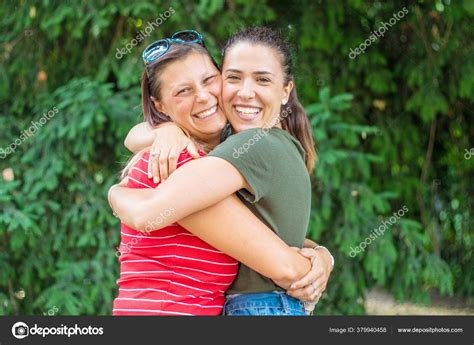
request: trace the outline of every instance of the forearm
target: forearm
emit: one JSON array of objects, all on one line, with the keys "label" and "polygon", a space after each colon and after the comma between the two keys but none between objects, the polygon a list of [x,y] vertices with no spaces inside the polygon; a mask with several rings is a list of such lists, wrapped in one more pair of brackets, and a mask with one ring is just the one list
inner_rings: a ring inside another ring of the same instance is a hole
[{"label": "forearm", "polygon": [[[232,165],[221,159],[213,157],[208,157],[187,163],[171,175],[169,179],[162,183],[155,189],[130,189],[116,186],[111,193],[111,205],[121,220],[127,225],[139,231],[147,231],[156,230],[171,224],[193,213],[213,205],[229,196],[246,185],[245,181]],[[158,218],[162,221],[156,224]],[[156,226],[151,229],[150,226]]]},{"label": "forearm", "polygon": [[155,134],[151,125],[146,122],[142,122],[142,123],[135,125],[129,132],[125,140],[124,144],[127,149],[134,153],[135,153],[141,150],[152,145],[155,138]]},{"label": "forearm", "polygon": [[301,278],[310,271],[311,267],[310,261],[302,256],[292,249],[246,207],[240,201],[234,194],[212,206],[179,220],[178,223],[203,240],[261,274],[279,283],[285,289],[295,281]]},{"label": "forearm", "polygon": [[318,245],[317,243],[307,238],[304,241],[304,247],[307,248],[313,248]]}]

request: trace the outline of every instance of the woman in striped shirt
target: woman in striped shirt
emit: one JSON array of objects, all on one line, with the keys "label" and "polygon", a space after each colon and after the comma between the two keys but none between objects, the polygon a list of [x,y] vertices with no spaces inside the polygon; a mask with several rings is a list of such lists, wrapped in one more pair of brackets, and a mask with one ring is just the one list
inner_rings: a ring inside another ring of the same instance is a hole
[{"label": "woman in striped shirt", "polygon": [[[151,233],[160,238],[168,237],[166,231],[172,231],[164,225],[174,226],[174,220],[184,224],[194,234],[240,261],[253,270],[272,279],[280,286],[287,288],[296,280],[304,276],[310,269],[309,262],[291,249],[262,223],[234,196],[220,197],[222,193],[214,189],[212,185],[222,183],[217,175],[215,180],[207,183],[203,181],[206,187],[202,192],[210,193],[212,197],[204,201],[204,210],[189,216],[189,205],[199,204],[202,196],[195,197],[196,189],[188,184],[190,194],[186,189],[176,188],[173,193],[175,200],[189,199],[184,208],[176,204],[170,203],[168,215],[161,216],[166,210],[161,210],[159,223],[151,225],[157,214],[143,222],[129,221],[130,212],[125,210],[131,206],[126,200],[112,195],[114,205],[118,204],[117,210],[121,215],[125,215],[125,222],[141,230],[163,229]],[[146,117],[148,111],[151,126],[167,121],[167,116],[180,125],[211,148],[219,142],[219,134],[223,127],[219,99],[220,75],[211,66],[211,59],[200,54],[192,54],[178,61],[159,60],[162,70],[158,73],[148,70],[144,75],[142,86],[144,111]],[[208,276],[217,273],[208,269],[200,279],[190,272],[190,267],[182,264],[190,258],[196,259],[197,255],[202,255],[203,247],[197,246],[201,252],[195,256],[176,255],[176,247],[183,245],[175,240],[171,243],[146,245],[146,250],[155,246],[168,247],[172,251],[149,260],[150,265],[154,265],[155,270],[140,269],[136,271],[124,270],[124,265],[130,263],[130,260],[122,260],[122,273],[119,285],[125,282],[138,283],[135,274],[141,275],[140,288],[123,290],[121,285],[118,298],[114,304],[114,313],[133,313],[145,310],[163,314],[163,311],[182,312],[171,308],[180,305],[204,305],[200,303],[181,302],[179,298],[197,298],[208,297],[218,301],[217,295],[226,290],[233,279],[221,280]],[[169,297],[142,298],[136,295],[129,297],[121,297],[127,292],[144,294],[143,289],[149,289],[152,279],[164,284],[156,293],[167,293]],[[178,277],[194,284],[201,283],[209,289],[215,287],[208,295],[191,296],[191,292],[175,286],[180,284]],[[205,248],[210,253],[223,255],[211,262],[231,266],[236,262],[212,248]],[[304,314],[302,303],[289,300],[292,304],[290,314]],[[239,174],[241,187],[251,190],[244,177]],[[318,251],[319,259],[324,262],[324,251]],[[201,310],[188,313],[206,315],[205,311]],[[329,273],[321,280],[324,289]],[[119,301],[123,301],[127,307],[116,307]],[[137,218],[144,205],[135,200],[141,207],[137,211]],[[130,176],[144,186],[153,187]],[[226,271],[227,278],[236,272]],[[143,165],[139,172],[144,176],[145,170]],[[183,244],[186,251],[191,249],[188,244]],[[178,265],[185,272],[175,271]],[[150,87],[149,94],[143,88],[144,83],[146,88]],[[192,177],[193,169],[186,172]],[[313,295],[317,289],[312,285]],[[183,83],[183,78],[192,78]],[[171,58],[172,54],[168,53],[165,57]],[[175,260],[167,263],[163,259]],[[130,235],[123,231],[122,236]],[[131,250],[140,248],[134,245]],[[229,170],[229,166],[224,166],[225,170]],[[138,307],[141,302],[145,307]],[[170,276],[164,280],[163,275]],[[214,205],[214,201],[222,200]],[[180,157],[180,163],[185,158]],[[157,190],[163,190],[161,185]],[[180,227],[179,231],[186,231]],[[137,255],[148,256],[143,253]],[[207,68],[200,69],[201,65]],[[284,296],[280,293],[279,298]]]}]

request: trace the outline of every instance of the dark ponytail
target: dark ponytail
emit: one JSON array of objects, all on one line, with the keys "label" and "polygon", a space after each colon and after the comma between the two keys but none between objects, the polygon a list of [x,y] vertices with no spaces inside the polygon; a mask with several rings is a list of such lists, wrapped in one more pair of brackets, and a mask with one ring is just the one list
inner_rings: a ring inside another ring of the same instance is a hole
[{"label": "dark ponytail", "polygon": [[[298,98],[295,84],[289,96],[288,102],[284,107],[285,116],[281,116],[281,124],[283,129],[287,131],[300,142],[305,152],[305,161],[308,172],[312,173],[317,157],[313,138],[311,125],[305,111]],[[266,46],[274,49],[280,57],[284,78],[285,87],[291,80],[294,85],[294,76],[292,70],[292,63],[291,52],[288,43],[283,39],[279,33],[267,27],[250,27],[234,34],[229,39],[222,50],[222,54],[225,60],[225,54],[229,48],[240,42],[247,42],[253,44]]]},{"label": "dark ponytail", "polygon": [[315,149],[315,145],[313,137],[311,124],[304,109],[297,96],[296,87],[293,87],[286,105],[287,111],[291,115],[284,118],[281,122],[283,129],[287,131],[301,143],[305,152],[305,161],[308,172],[311,174],[317,161],[317,155]]}]

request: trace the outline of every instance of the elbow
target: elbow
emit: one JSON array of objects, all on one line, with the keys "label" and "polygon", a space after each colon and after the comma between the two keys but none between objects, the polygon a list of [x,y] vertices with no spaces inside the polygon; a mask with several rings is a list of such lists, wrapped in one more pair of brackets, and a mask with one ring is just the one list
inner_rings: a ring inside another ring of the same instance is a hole
[{"label": "elbow", "polygon": [[124,145],[130,152],[134,152],[132,143],[130,137],[129,139],[130,135],[127,135],[126,139],[124,141]]},{"label": "elbow", "polygon": [[133,223],[133,228],[138,231],[148,233],[157,230],[161,229],[172,224],[173,219],[164,219],[161,215],[154,220],[150,220],[150,218],[146,216],[136,215],[131,220],[132,225]]},{"label": "elbow", "polygon": [[147,227],[147,222],[145,218],[138,210],[139,210],[137,203],[135,205],[127,207],[127,210],[118,208],[117,212],[122,223],[126,224],[129,227],[135,230],[143,232]]},{"label": "elbow", "polygon": [[135,230],[142,232],[149,232],[152,230],[149,225],[149,224],[144,217],[136,216],[132,216],[131,220],[132,226]]},{"label": "elbow", "polygon": [[163,203],[158,199],[152,199],[148,198],[145,200],[138,200],[128,207],[127,211],[128,221],[131,224],[127,224],[137,231],[149,233],[153,231],[161,229],[170,225],[177,221],[176,217],[167,209],[163,209]]}]

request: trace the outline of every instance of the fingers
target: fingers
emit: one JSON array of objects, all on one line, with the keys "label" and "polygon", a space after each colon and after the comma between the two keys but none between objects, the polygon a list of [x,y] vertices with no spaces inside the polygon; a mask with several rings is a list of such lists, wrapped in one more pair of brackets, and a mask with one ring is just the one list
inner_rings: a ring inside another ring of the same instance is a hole
[{"label": "fingers", "polygon": [[311,303],[317,304],[322,296],[322,293],[314,293],[314,294],[310,296],[310,302],[313,302]]},{"label": "fingers", "polygon": [[180,154],[186,149],[190,155],[194,158],[200,158],[196,145],[187,137],[178,144],[171,146],[168,161],[168,171],[166,176],[161,176],[161,180],[165,180],[177,169],[177,165]]},{"label": "fingers", "polygon": [[[182,151],[181,149],[177,150],[176,149],[172,149],[170,152],[168,159],[168,176],[170,175],[176,170],[177,166],[178,159]],[[165,180],[165,178],[162,179]]]},{"label": "fingers", "polygon": [[322,296],[322,294],[319,294],[315,296],[314,295],[311,301],[312,304],[313,302],[314,306],[319,302],[319,301]]},{"label": "fingers", "polygon": [[325,291],[326,287],[326,283],[324,279],[319,279],[311,284],[309,285],[313,287],[313,290],[311,294],[312,295],[317,295],[321,294]]},{"label": "fingers", "polygon": [[303,277],[299,280],[291,284],[290,289],[298,289],[306,286],[310,284],[318,279],[323,276],[324,272],[323,270],[318,267],[313,267],[310,272],[309,272]]},{"label": "fingers", "polygon": [[153,178],[154,183],[159,183],[161,179],[160,178],[159,166],[159,162],[161,155],[160,153],[156,153],[155,155],[150,155],[149,164],[149,168],[151,165],[151,174]]},{"label": "fingers", "polygon": [[153,155],[151,150],[151,152],[149,158],[147,170],[147,174],[149,179],[151,179],[153,177],[152,172],[152,161]]},{"label": "fingers", "polygon": [[[155,183],[158,183],[165,180],[176,170],[179,157],[185,148],[193,158],[200,158],[197,147],[188,137],[180,138],[182,137],[175,138],[175,133],[170,137],[161,135],[159,140],[156,138],[151,148],[151,153],[148,168],[148,177],[153,179]],[[182,134],[181,130],[178,131]]]},{"label": "fingers", "polygon": [[319,280],[311,284],[306,286],[302,288],[294,290],[287,290],[287,294],[302,301],[307,302],[314,302],[318,300],[321,296],[324,291],[325,291],[326,287],[324,280]]},{"label": "fingers", "polygon": [[303,256],[307,258],[312,258],[316,255],[316,251],[314,249],[310,248],[299,248],[298,252]]},{"label": "fingers", "polygon": [[150,150],[150,154],[148,166],[148,178],[153,178],[155,184],[160,182],[160,177],[158,167],[159,158],[161,150],[159,146],[159,142],[156,138]]},{"label": "fingers", "polygon": [[298,296],[294,290],[288,290],[287,289],[286,294],[294,298],[299,299]]},{"label": "fingers", "polygon": [[301,289],[297,289],[299,290],[287,290],[286,292],[288,295],[304,302],[306,301],[310,301],[308,299],[310,295],[311,294],[307,294]]},{"label": "fingers", "polygon": [[312,303],[305,302],[304,304],[304,308],[307,315],[312,315],[313,312],[317,303],[318,302],[310,302]]},{"label": "fingers", "polygon": [[[309,272],[303,277],[299,280],[291,284],[290,289],[296,289],[301,288],[310,284],[314,281],[325,275],[326,273],[324,269],[317,260],[315,260],[311,259],[311,262],[312,266],[310,272]],[[302,254],[300,248],[299,253],[304,256],[308,253],[305,250]]]},{"label": "fingers", "polygon": [[163,181],[167,179],[168,178],[169,166],[169,158],[170,152],[168,151],[163,151],[165,152],[160,152],[159,165],[159,172],[161,181]]},{"label": "fingers", "polygon": [[190,141],[188,145],[187,144],[186,149],[191,156],[196,159],[201,157],[198,152],[198,150],[194,142]]},{"label": "fingers", "polygon": [[317,293],[314,288],[310,285],[303,288],[295,290],[291,290],[287,291],[287,294],[304,302],[312,302],[317,297]]},{"label": "fingers", "polygon": [[[169,147],[168,167],[168,171],[166,177],[162,176],[162,180],[164,180],[170,176],[177,168],[178,160],[181,154],[184,150],[188,150],[189,153],[194,157],[189,150],[189,143],[192,143],[190,139],[186,137],[185,140],[182,140],[178,143]],[[196,148],[193,143],[193,148],[190,150],[194,149],[194,154],[198,154]]]},{"label": "fingers", "polygon": [[309,248],[303,248],[298,251],[303,257],[311,258],[312,267],[310,272],[309,272],[302,278],[290,286],[290,289],[296,289],[301,288],[310,284],[318,279],[322,279],[326,285],[329,278],[332,270],[324,261],[321,257],[321,253],[319,253]]}]

